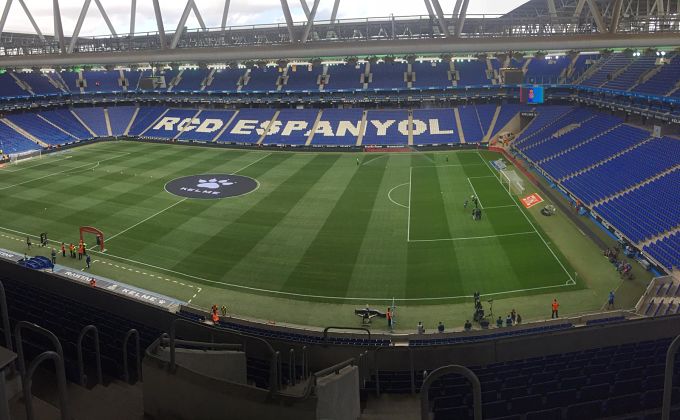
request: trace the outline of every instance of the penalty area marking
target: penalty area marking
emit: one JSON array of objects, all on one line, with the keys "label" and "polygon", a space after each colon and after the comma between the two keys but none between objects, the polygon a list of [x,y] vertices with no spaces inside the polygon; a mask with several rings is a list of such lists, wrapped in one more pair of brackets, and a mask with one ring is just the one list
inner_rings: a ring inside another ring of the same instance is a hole
[{"label": "penalty area marking", "polygon": [[388,193],[388,199],[393,203],[398,206],[409,209],[409,206],[396,202],[391,196],[392,192],[398,188],[403,187],[401,186],[409,185],[409,183],[403,183],[392,188]]},{"label": "penalty area marking", "polygon": [[474,196],[477,200],[479,204],[480,209],[484,210],[484,207],[479,196],[476,191],[469,177],[467,177],[467,180],[473,192]]},{"label": "penalty area marking", "polygon": [[[72,158],[74,156],[70,155],[59,159],[53,160],[50,159],[49,161],[40,163],[35,165],[27,166],[23,166],[23,165],[19,168],[11,170],[5,170],[0,172],[1,173],[13,173],[37,167],[55,163],[56,162]],[[17,166],[21,165],[21,163],[16,163]]]},{"label": "penalty area marking", "polygon": [[452,241],[460,241],[471,240],[486,239],[504,237],[524,235],[536,234],[536,231],[529,231],[525,232],[521,232],[505,234],[491,235],[484,236],[466,237],[447,238],[435,239],[412,239],[408,242],[429,242]]},{"label": "penalty area marking", "polygon": [[[206,283],[216,284],[237,289],[267,293],[275,295],[287,296],[318,299],[353,301],[427,301],[452,300],[455,299],[472,298],[474,296],[468,295],[422,298],[399,298],[395,299],[391,297],[344,297],[315,295],[264,289],[207,279],[202,277],[184,273],[142,262],[111,254],[106,254],[96,251],[92,251],[92,253],[127,262],[133,264],[150,268]],[[493,296],[505,294],[518,293],[530,291],[572,286],[573,285],[561,284],[560,285],[529,288],[490,293],[481,295],[482,296]],[[38,238],[38,236],[29,234],[0,226],[0,229],[17,234]],[[118,265],[106,262],[106,264],[128,271],[138,272],[132,269],[118,266]],[[49,242],[60,244],[60,242],[55,240],[50,239]],[[181,284],[174,280],[169,280],[173,283]],[[155,276],[155,278],[166,279],[159,276]],[[191,285],[185,284],[185,286],[194,287]]]}]

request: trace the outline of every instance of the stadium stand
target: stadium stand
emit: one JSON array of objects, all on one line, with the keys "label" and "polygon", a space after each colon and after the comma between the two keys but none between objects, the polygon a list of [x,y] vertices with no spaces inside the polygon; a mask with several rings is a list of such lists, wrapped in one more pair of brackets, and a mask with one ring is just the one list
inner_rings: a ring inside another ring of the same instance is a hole
[{"label": "stadium stand", "polygon": [[599,87],[605,84],[609,81],[613,79],[618,72],[625,72],[626,67],[633,61],[633,59],[621,53],[615,53],[607,57],[601,58],[599,63],[597,64],[594,72],[583,80],[581,84],[586,86]]},{"label": "stadium stand", "polygon": [[661,66],[661,68],[647,80],[635,86],[632,90],[636,92],[642,92],[651,94],[664,95],[668,93],[674,87],[677,82],[677,74],[680,74],[680,54],[677,54],[671,58],[668,64]]},{"label": "stadium stand", "polygon": [[159,119],[164,112],[166,112],[167,108],[162,106],[150,106],[148,107],[139,107],[139,111],[136,116],[130,129],[128,134],[132,136],[138,136],[143,132],[158,119]]},{"label": "stadium stand", "polygon": [[486,63],[482,61],[474,59],[475,60],[459,60],[454,62],[454,67],[458,75],[457,84],[459,86],[484,85],[491,84],[491,81],[487,75],[487,70]]},{"label": "stadium stand", "polygon": [[371,80],[369,84],[369,89],[404,89],[407,87],[405,79],[405,75],[407,71],[407,63],[395,61],[391,63],[381,62],[377,62],[371,65],[370,68]]},{"label": "stadium stand", "polygon": [[[29,73],[15,73],[16,76],[31,87],[32,92],[37,95],[51,95],[63,93],[61,89],[57,88],[50,79],[49,75],[39,72],[31,72]],[[3,93],[1,96],[5,96]]]},{"label": "stadium stand", "polygon": [[275,114],[275,110],[271,109],[243,109],[239,110],[232,122],[220,136],[215,140],[218,142],[244,144],[254,144],[259,141]]},{"label": "stadium stand", "polygon": [[277,81],[281,74],[278,67],[264,66],[266,67],[255,67],[251,68],[246,77],[247,83],[242,87],[241,91],[246,92],[260,92],[273,91],[277,90]]},{"label": "stadium stand", "polygon": [[264,144],[305,145],[309,137],[309,133],[313,128],[316,120],[319,113],[319,109],[285,109],[280,111],[275,122],[273,122],[272,128],[269,129],[262,142]]},{"label": "stadium stand", "polygon": [[80,123],[69,109],[59,109],[55,110],[40,112],[39,115],[69,134],[79,140],[85,140],[93,137],[91,133]]},{"label": "stadium stand", "polygon": [[559,83],[561,78],[566,71],[571,61],[570,57],[565,55],[549,59],[536,57],[532,59],[528,65],[526,74],[525,75],[525,82],[533,84],[554,84]]},{"label": "stadium stand", "polygon": [[531,109],[529,106],[517,104],[502,104],[502,105],[492,132],[490,138],[492,138],[498,134],[509,124],[511,120],[517,116],[517,114],[523,111],[528,111]]},{"label": "stadium stand", "polygon": [[99,137],[109,136],[104,113],[104,108],[98,107],[94,107],[92,108],[76,108],[74,111],[87,127],[88,127]]},{"label": "stadium stand", "polygon": [[461,106],[457,108],[464,137],[466,143],[478,143],[482,141],[485,135],[481,124],[479,115],[476,106],[472,105],[470,106]]},{"label": "stadium stand", "polygon": [[328,75],[329,73],[328,84],[324,90],[330,91],[347,90],[358,90],[363,88],[363,84],[361,82],[361,74],[363,74],[365,70],[365,64],[361,63],[355,64],[333,64],[328,66]]},{"label": "stadium stand", "polygon": [[80,78],[80,73],[73,71],[62,71],[55,75],[61,78],[64,83],[65,88],[72,93],[80,93],[81,91],[78,85],[78,81]]},{"label": "stadium stand", "polygon": [[475,105],[475,109],[478,116],[482,131],[483,136],[486,136],[490,128],[495,114],[498,106],[495,104],[481,104],[479,105]]},{"label": "stadium stand", "polygon": [[666,268],[670,270],[675,268],[680,267],[680,233],[677,232],[667,237],[653,242],[648,245],[644,246],[644,250],[649,253]]},{"label": "stadium stand", "polygon": [[284,87],[285,91],[319,91],[319,85],[318,81],[324,70],[323,66],[290,65],[287,70],[287,81]]},{"label": "stadium stand", "polygon": [[115,107],[109,107],[107,111],[109,116],[111,131],[113,136],[120,136],[124,134],[137,108],[138,107],[132,106],[117,106]]},{"label": "stadium stand", "polygon": [[26,97],[30,96],[30,93],[23,89],[9,72],[4,73],[0,74],[0,96],[7,97]]},{"label": "stadium stand", "polygon": [[10,154],[27,152],[28,151],[41,149],[39,145],[17,132],[0,120],[0,146],[1,154]]},{"label": "stadium stand", "polygon": [[181,73],[179,82],[171,89],[175,92],[191,92],[200,91],[203,85],[204,81],[208,75],[209,71],[208,69],[184,69]]},{"label": "stadium stand", "polygon": [[82,73],[82,77],[85,81],[86,85],[85,90],[87,92],[105,92],[110,93],[123,91],[120,83],[121,75],[119,70],[115,70],[107,71],[109,70],[92,71],[84,70]]},{"label": "stadium stand", "polygon": [[623,90],[628,90],[637,83],[640,77],[646,72],[650,70],[654,67],[657,57],[652,55],[648,56],[642,56],[635,60],[619,75],[603,85],[603,87],[612,89]]},{"label": "stadium stand", "polygon": [[366,118],[366,128],[362,143],[364,145],[408,145],[408,130],[400,130],[399,122],[408,120],[408,111],[404,110],[368,110]]},{"label": "stadium stand", "polygon": [[[28,113],[14,114],[7,117],[7,119],[38,139],[50,145],[59,145],[71,143],[79,140],[75,136],[55,127],[54,122],[50,123],[38,114]],[[54,115],[47,114],[53,117]]]},{"label": "stadium stand", "polygon": [[321,119],[313,137],[312,142],[312,146],[354,146],[357,142],[361,123],[363,116],[363,110],[359,109],[323,109]]},{"label": "stadium stand", "polygon": [[[414,123],[413,136],[413,145],[432,144],[447,144],[460,143],[455,120],[455,115],[452,109],[444,108],[446,109],[417,109],[413,110],[413,119],[422,121],[423,125],[419,130]],[[436,126],[432,125],[434,120],[437,124]]]},{"label": "stadium stand", "polygon": [[238,84],[241,79],[245,74],[246,70],[241,68],[228,68],[216,70],[213,74],[212,77],[205,90],[216,92],[234,92],[237,90]]},{"label": "stadium stand", "polygon": [[[194,124],[194,128],[190,130],[182,132],[177,139],[180,140],[205,141],[211,141],[219,134],[221,129],[226,128],[228,123],[236,112],[231,110],[203,110],[195,117],[199,120]],[[216,120],[221,121],[223,125],[217,122],[211,123],[207,125],[202,125],[207,120]]]},{"label": "stadium stand", "polygon": [[431,61],[414,62],[412,65],[412,71],[415,76],[413,83],[413,88],[428,88],[449,87],[453,85],[449,75],[450,63],[442,61]]},{"label": "stadium stand", "polygon": [[141,137],[163,139],[173,139],[180,135],[187,125],[191,124],[193,119],[198,111],[194,109],[173,109],[171,108],[157,121],[151,124],[147,130],[141,134]]}]

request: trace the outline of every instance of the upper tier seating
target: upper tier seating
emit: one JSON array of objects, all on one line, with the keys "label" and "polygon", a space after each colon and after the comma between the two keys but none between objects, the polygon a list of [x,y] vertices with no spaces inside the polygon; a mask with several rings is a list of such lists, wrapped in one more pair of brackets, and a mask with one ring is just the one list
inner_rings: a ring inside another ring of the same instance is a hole
[{"label": "upper tier seating", "polygon": [[66,88],[72,93],[80,93],[80,88],[77,82],[79,80],[80,76],[78,72],[70,71],[61,71],[58,75],[63,81]]},{"label": "upper tier seating", "polygon": [[525,80],[527,83],[538,84],[555,84],[559,82],[560,77],[567,68],[570,63],[571,59],[569,56],[560,56],[555,59],[533,58],[529,64],[525,76]]},{"label": "upper tier seating", "polygon": [[288,77],[287,82],[283,89],[290,91],[319,91],[319,86],[318,81],[319,77],[323,72],[323,66],[306,66],[298,65],[296,66],[290,66],[287,73]]},{"label": "upper tier seating", "polygon": [[328,84],[324,89],[328,91],[347,90],[355,90],[364,88],[360,81],[360,75],[365,71],[365,66],[362,62],[356,65],[346,64],[337,64],[329,65],[328,68],[329,79]]},{"label": "upper tier seating", "polygon": [[96,107],[92,108],[78,108],[73,110],[78,116],[97,136],[102,137],[108,136],[108,132],[104,112],[104,108],[100,107]]},{"label": "upper tier seating", "polygon": [[404,145],[408,144],[408,134],[407,130],[399,130],[399,122],[408,120],[408,111],[404,110],[369,110],[367,113],[365,134],[362,141],[362,145]]},{"label": "upper tier seating", "polygon": [[403,62],[396,62],[390,63],[378,62],[371,65],[370,70],[372,77],[371,81],[369,84],[369,89],[402,89],[406,88],[405,75],[407,71],[407,64]]},{"label": "upper tier seating", "polygon": [[112,135],[115,136],[119,136],[124,135],[127,128],[137,107],[133,106],[118,106],[108,108],[108,112]]},{"label": "upper tier seating", "polygon": [[239,81],[245,74],[246,70],[241,68],[228,68],[226,69],[219,69],[214,72],[212,81],[206,89],[207,91],[226,92],[234,92],[237,90]]},{"label": "upper tier seating", "polygon": [[276,81],[281,74],[278,67],[264,66],[266,67],[254,67],[250,70],[248,83],[240,90],[244,92],[265,91],[275,91],[277,88]]},{"label": "upper tier seating", "polygon": [[38,150],[41,146],[30,140],[7,125],[4,122],[0,121],[0,146],[1,154],[8,154],[21,153],[33,150]]},{"label": "upper tier seating", "polygon": [[599,68],[592,74],[582,82],[582,85],[597,87],[601,86],[610,80],[613,74],[629,64],[630,64],[633,59],[625,56],[624,54],[613,54],[609,57],[601,59],[605,60],[600,68]]},{"label": "upper tier seating", "polygon": [[680,54],[677,54],[672,58],[670,63],[662,66],[659,71],[646,81],[636,86],[632,91],[661,95],[666,95],[678,82],[678,76],[680,73]]},{"label": "upper tier seating", "polygon": [[120,71],[115,70],[113,71],[83,71],[83,78],[86,82],[85,92],[118,92],[123,91],[119,81],[120,79]]},{"label": "upper tier seating", "polygon": [[[592,203],[630,187],[680,164],[680,140],[667,138],[653,139],[599,166],[585,172],[564,182],[564,186],[586,203]],[[647,138],[648,134],[643,135],[635,138],[636,145],[642,139]],[[620,136],[612,140],[621,142],[626,136]]]},{"label": "upper tier seating", "polygon": [[487,76],[487,71],[486,62],[474,59],[461,61],[455,61],[454,66],[459,75],[459,79],[457,83],[458,86],[473,85],[488,85],[492,83]]},{"label": "upper tier seating", "polygon": [[427,88],[448,87],[452,86],[452,82],[449,77],[448,72],[450,68],[450,63],[441,61],[425,61],[423,62],[416,62],[412,64],[412,72],[415,73],[415,79],[412,85],[415,88]]},{"label": "upper tier seating", "polygon": [[617,77],[603,85],[604,88],[616,89],[619,90],[627,90],[634,86],[642,75],[654,67],[656,60],[656,56],[643,56],[633,61],[626,69],[626,70]]},{"label": "upper tier seating", "polygon": [[301,145],[305,144],[313,127],[319,112],[319,109],[284,109],[279,112],[276,120],[263,140],[263,144]]},{"label": "upper tier seating", "polygon": [[7,97],[26,97],[31,96],[29,92],[21,88],[12,75],[7,72],[0,74],[0,96]]},{"label": "upper tier seating", "polygon": [[172,90],[175,92],[188,92],[197,91],[201,90],[202,85],[201,85],[204,80],[208,75],[209,71],[208,69],[186,69],[181,73],[181,78],[178,84],[174,86]]},{"label": "upper tier seating", "polygon": [[599,55],[589,54],[580,54],[577,58],[575,63],[573,67],[573,71],[571,76],[568,81],[572,82],[579,78],[589,67],[591,63],[599,59]]},{"label": "upper tier seating", "polygon": [[460,139],[456,127],[455,115],[452,109],[445,108],[443,109],[417,109],[413,111],[413,119],[418,120],[423,122],[425,130],[421,132],[414,126],[413,135],[413,145],[428,144],[445,144],[460,143]]},{"label": "upper tier seating", "polygon": [[56,88],[50,81],[50,79],[48,75],[41,73],[31,72],[29,73],[15,73],[19,78],[30,86],[32,91],[37,95],[44,95],[59,94],[63,93],[60,89]]},{"label": "upper tier seating", "polygon": [[360,129],[363,113],[363,109],[323,109],[321,119],[314,135],[312,145],[326,145],[353,146],[356,144]]}]

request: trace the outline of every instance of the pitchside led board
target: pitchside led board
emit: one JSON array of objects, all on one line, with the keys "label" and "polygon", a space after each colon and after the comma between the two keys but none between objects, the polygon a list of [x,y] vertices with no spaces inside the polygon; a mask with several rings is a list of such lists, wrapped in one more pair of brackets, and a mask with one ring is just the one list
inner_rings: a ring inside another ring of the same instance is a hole
[{"label": "pitchside led board", "polygon": [[534,86],[530,87],[520,87],[520,102],[523,104],[542,104],[544,101],[544,88],[541,86]]}]

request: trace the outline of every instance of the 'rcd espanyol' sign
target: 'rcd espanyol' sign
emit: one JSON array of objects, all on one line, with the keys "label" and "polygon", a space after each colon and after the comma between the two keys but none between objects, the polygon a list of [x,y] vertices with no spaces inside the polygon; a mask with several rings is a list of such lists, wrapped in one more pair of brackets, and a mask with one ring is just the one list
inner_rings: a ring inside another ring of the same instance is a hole
[{"label": "'rcd espanyol' sign", "polygon": [[246,176],[227,174],[202,174],[182,177],[172,180],[165,185],[165,190],[170,193],[181,197],[199,199],[217,199],[240,196],[248,193],[258,188],[259,184],[256,180]]}]

